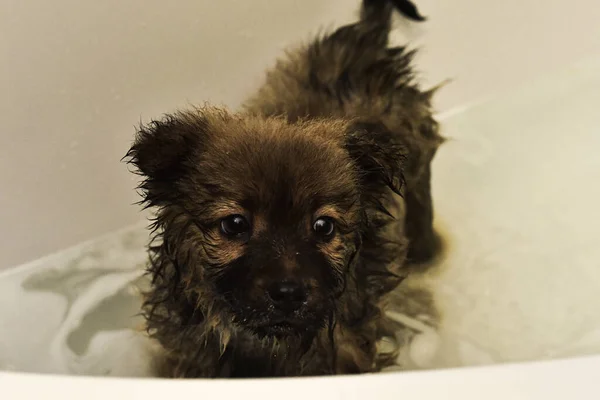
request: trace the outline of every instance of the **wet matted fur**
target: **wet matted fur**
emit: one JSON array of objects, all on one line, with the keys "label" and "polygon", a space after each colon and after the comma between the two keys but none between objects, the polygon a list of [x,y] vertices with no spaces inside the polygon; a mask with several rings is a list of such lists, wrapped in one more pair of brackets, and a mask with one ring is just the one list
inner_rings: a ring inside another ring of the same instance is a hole
[{"label": "wet matted fur", "polygon": [[360,20],[288,52],[267,74],[265,83],[237,114],[208,106],[172,114],[141,127],[127,158],[144,178],[141,188],[146,206],[156,209],[155,236],[149,248],[152,284],[143,307],[149,334],[161,345],[156,360],[157,374],[168,377],[238,377],[314,375],[371,372],[390,364],[390,359],[376,356],[376,341],[392,331],[382,311],[388,294],[399,285],[405,275],[404,264],[427,261],[437,253],[438,245],[432,226],[433,214],[430,191],[430,163],[442,140],[431,111],[431,91],[422,91],[414,81],[410,64],[413,54],[401,47],[388,47],[391,13],[395,7],[412,19],[423,19],[410,1],[363,0]]}]

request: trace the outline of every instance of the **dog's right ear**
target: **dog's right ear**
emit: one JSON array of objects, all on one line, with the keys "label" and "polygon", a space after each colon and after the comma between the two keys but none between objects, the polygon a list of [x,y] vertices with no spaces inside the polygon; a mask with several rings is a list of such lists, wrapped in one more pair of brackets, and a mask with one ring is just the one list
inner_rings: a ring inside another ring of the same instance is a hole
[{"label": "dog's right ear", "polygon": [[207,126],[206,118],[200,113],[179,113],[165,116],[160,120],[155,120],[139,127],[134,143],[124,158],[124,161],[137,167],[135,173],[144,177],[143,181],[140,185],[144,199],[148,206],[160,206],[177,198],[177,191],[178,182],[193,163],[192,159],[202,148],[206,136]]}]

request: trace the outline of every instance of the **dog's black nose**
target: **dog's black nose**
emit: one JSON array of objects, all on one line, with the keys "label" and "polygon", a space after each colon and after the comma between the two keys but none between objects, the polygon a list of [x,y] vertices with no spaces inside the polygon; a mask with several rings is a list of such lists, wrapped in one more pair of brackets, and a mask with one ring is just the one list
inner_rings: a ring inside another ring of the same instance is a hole
[{"label": "dog's black nose", "polygon": [[268,294],[276,307],[287,310],[294,310],[299,308],[306,301],[307,295],[304,287],[300,282],[294,281],[284,281],[273,284],[268,290]]}]

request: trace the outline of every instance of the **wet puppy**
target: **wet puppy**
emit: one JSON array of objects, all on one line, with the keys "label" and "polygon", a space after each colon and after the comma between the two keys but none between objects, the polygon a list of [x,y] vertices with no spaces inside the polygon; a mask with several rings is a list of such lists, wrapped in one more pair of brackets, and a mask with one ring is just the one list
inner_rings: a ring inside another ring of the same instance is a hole
[{"label": "wet puppy", "polygon": [[432,93],[419,90],[410,68],[412,53],[400,47],[388,48],[391,13],[396,8],[412,19],[423,19],[410,1],[363,0],[360,20],[292,51],[267,73],[266,82],[238,113],[207,107],[175,113],[142,127],[127,157],[145,179],[141,185],[146,206],[156,208],[155,237],[149,249],[152,284],[143,308],[149,333],[162,348],[155,361],[158,375],[170,377],[232,377],[291,376],[369,372],[379,370],[390,361],[376,356],[376,341],[391,331],[382,310],[388,294],[403,280],[405,262],[423,262],[434,256],[437,250],[430,193],[430,163],[441,140],[429,106]]}]

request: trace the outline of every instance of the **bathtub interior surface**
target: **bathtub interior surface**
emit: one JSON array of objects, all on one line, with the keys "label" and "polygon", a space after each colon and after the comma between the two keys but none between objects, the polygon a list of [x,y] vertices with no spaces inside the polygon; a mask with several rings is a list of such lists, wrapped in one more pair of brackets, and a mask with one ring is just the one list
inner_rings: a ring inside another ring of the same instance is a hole
[{"label": "bathtub interior surface", "polygon": [[[600,159],[596,151],[600,144],[598,108],[600,104],[600,61],[590,60],[542,78],[519,89],[442,118],[443,133],[448,139],[434,161],[433,187],[438,227],[447,242],[447,252],[440,265],[418,279],[433,288],[443,319],[438,335],[420,346],[434,346],[432,354],[421,367],[426,369],[572,357],[600,353],[600,248],[595,242],[600,235]],[[132,329],[137,325],[139,301],[132,283],[139,283],[146,257],[144,246],[148,238],[144,226],[136,226],[0,274],[0,369],[26,372],[126,376],[147,376],[146,340]]]},{"label": "bathtub interior surface", "polygon": [[443,145],[435,162],[433,183],[437,220],[441,230],[448,239],[448,252],[438,274],[430,277],[444,319],[441,335],[444,341],[435,365],[454,366],[553,358],[600,352],[600,250],[596,239],[600,237],[600,158],[597,151],[600,145],[600,58],[584,60],[564,70],[541,78],[517,91],[506,94],[448,118],[443,126],[449,141]]}]

